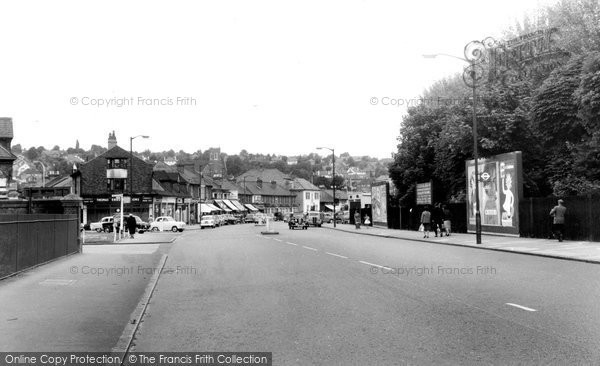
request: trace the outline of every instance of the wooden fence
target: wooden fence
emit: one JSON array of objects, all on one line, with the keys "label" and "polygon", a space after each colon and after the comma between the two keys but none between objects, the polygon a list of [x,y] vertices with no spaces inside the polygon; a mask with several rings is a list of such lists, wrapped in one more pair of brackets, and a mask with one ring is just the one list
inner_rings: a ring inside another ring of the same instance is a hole
[{"label": "wooden fence", "polygon": [[79,224],[78,215],[70,214],[6,214],[0,216],[0,278],[49,261],[53,259],[79,251]]}]

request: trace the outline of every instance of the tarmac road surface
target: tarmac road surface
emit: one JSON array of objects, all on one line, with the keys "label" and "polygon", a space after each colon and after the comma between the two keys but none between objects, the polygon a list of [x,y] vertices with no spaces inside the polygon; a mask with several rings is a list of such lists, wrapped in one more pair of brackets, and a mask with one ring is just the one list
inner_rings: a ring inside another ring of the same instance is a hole
[{"label": "tarmac road surface", "polygon": [[300,364],[431,364],[514,363],[537,364],[596,363],[600,358],[600,295],[600,266],[593,264],[427,243],[365,236],[319,228],[290,231],[284,224],[276,223],[280,235],[264,236],[259,233],[264,227],[239,225],[185,233],[172,246],[165,266],[189,269],[177,275],[161,275],[134,342],[134,351],[255,351],[273,352],[273,363],[277,365]]}]

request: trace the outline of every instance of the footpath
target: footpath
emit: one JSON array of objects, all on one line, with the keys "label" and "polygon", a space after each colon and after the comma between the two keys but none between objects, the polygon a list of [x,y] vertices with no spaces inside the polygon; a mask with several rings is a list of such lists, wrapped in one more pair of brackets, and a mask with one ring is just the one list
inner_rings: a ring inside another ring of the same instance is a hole
[{"label": "footpath", "polygon": [[557,242],[559,240],[539,239],[492,235],[482,235],[482,244],[476,244],[475,234],[454,233],[449,236],[437,237],[431,233],[429,238],[423,238],[423,232],[362,226],[358,230],[353,225],[337,224],[335,229],[332,224],[326,224],[322,227],[356,234],[423,242],[445,245],[449,245],[522,254],[600,264],[600,243],[584,241],[569,241]]}]

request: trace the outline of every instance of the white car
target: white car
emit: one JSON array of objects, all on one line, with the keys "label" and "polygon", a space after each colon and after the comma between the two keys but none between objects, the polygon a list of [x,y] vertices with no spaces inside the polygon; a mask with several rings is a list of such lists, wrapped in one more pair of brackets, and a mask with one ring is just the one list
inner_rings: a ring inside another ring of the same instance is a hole
[{"label": "white car", "polygon": [[103,217],[99,222],[95,222],[90,224],[90,230],[93,230],[97,232],[108,231],[109,231],[109,226],[112,227],[113,221],[113,217],[111,216],[106,216],[108,217]]},{"label": "white car", "polygon": [[150,231],[165,231],[169,230],[175,232],[179,231],[181,233],[184,229],[186,224],[183,222],[174,220],[171,216],[162,216],[161,217],[157,217],[155,221],[150,224]]},{"label": "white car", "polygon": [[201,223],[200,225],[202,230],[205,227],[210,227],[215,228],[217,225],[215,216],[210,215],[206,215],[201,217]]}]

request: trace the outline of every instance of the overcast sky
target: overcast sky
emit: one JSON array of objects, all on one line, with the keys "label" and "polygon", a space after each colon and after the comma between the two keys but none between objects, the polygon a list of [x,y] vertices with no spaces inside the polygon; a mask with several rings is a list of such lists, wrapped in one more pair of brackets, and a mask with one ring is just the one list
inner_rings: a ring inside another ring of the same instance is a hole
[{"label": "overcast sky", "polygon": [[474,1],[247,1],[95,1],[7,1],[0,3],[0,116],[14,118],[15,145],[73,148],[77,139],[85,150],[93,144],[106,146],[109,131],[115,130],[120,146],[129,149],[129,136],[148,134],[151,138],[134,140],[134,150],[183,150],[190,152],[220,146],[223,152],[234,154],[243,149],[253,153],[294,155],[315,152],[317,146],[335,147],[336,152],[386,157],[395,151],[399,126],[407,104],[413,102],[434,80],[462,71],[461,61],[449,58],[423,59],[422,54],[439,52],[461,56],[465,44],[472,40],[495,36],[540,5],[555,2],[530,0]]}]

